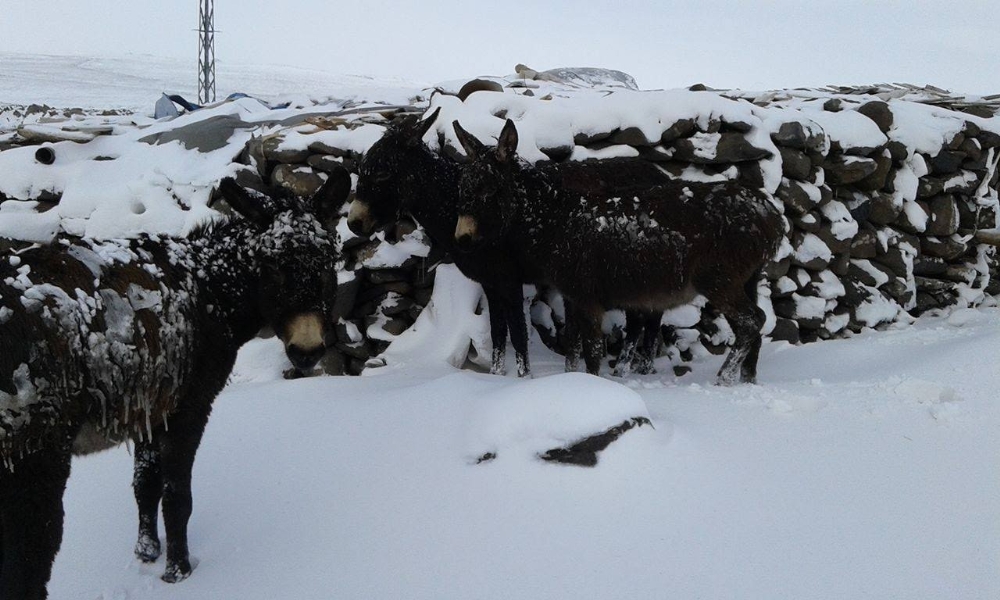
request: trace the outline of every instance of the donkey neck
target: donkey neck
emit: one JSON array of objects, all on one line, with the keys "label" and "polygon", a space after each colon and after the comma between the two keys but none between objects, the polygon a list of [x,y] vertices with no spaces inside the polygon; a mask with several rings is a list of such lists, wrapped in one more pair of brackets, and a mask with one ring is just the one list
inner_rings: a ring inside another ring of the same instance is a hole
[{"label": "donkey neck", "polygon": [[433,240],[447,251],[454,249],[454,230],[458,215],[458,190],[461,168],[458,164],[434,152],[424,144],[420,144],[408,158],[406,167],[409,171],[408,185],[400,192],[403,210],[411,215],[424,229]]},{"label": "donkey neck", "polygon": [[257,237],[247,221],[241,217],[230,217],[194,231],[187,239],[178,242],[184,246],[192,273],[205,300],[198,307],[207,321],[213,324],[238,343],[244,343],[253,337],[263,325],[263,319],[259,312],[256,292],[259,276],[259,268],[254,249],[257,244]]}]

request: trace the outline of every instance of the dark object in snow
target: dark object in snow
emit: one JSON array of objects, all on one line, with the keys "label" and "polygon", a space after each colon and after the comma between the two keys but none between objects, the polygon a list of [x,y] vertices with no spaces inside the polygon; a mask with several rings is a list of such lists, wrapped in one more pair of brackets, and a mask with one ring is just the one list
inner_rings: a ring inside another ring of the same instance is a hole
[{"label": "dark object in snow", "polygon": [[460,186],[461,208],[454,242],[463,248],[498,247],[523,270],[533,272],[536,279],[556,287],[572,304],[583,334],[587,372],[597,375],[603,353],[602,318],[605,310],[618,307],[648,311],[663,310],[688,302],[700,293],[725,315],[736,335],[735,344],[718,375],[719,383],[754,382],[764,314],[756,304],[756,286],[764,266],[776,251],[783,234],[783,220],[771,198],[762,191],[730,182],[709,184],[672,181],[624,195],[598,190],[583,195],[577,188],[521,161],[516,154],[518,139],[514,122],[508,119],[495,148],[490,150],[472,136],[460,134],[460,139],[474,161],[464,169]]},{"label": "dark object in snow", "polygon": [[40,146],[35,153],[35,159],[40,163],[46,165],[52,165],[55,161],[56,156],[54,150],[51,146]]},{"label": "dark object in snow", "polygon": [[[463,168],[458,163],[433,151],[421,141],[433,125],[439,113],[439,108],[422,122],[418,116],[401,117],[389,127],[381,139],[370,148],[360,166],[356,195],[348,217],[348,225],[353,232],[363,235],[396,222],[407,213],[421,225],[436,245],[452,256],[456,265],[464,275],[482,285],[489,307],[493,351],[491,373],[505,373],[505,356],[508,331],[515,351],[519,376],[526,376],[530,371],[527,349],[527,327],[523,310],[523,283],[539,283],[533,272],[520,268],[505,251],[499,248],[481,248],[473,252],[460,252],[454,241],[454,232],[458,218],[459,184]],[[543,170],[568,186],[577,185],[580,194],[598,188],[604,192],[625,194],[666,181],[668,177],[652,163],[630,159],[616,159],[604,161],[570,162],[544,166]],[[652,350],[647,342],[635,367],[638,372],[648,372],[652,366]],[[630,313],[628,317],[632,323],[658,322],[661,314]],[[578,345],[570,343],[567,368],[574,366],[573,354]],[[633,326],[632,349],[643,330],[641,326]],[[621,167],[629,163],[629,170]]]},{"label": "dark object in snow", "polygon": [[139,512],[139,537],[134,551],[142,561],[152,562],[161,554],[156,516],[161,499],[167,540],[165,581],[178,582],[191,574],[186,529],[191,512],[191,468],[214,399],[226,383],[240,346],[269,324],[283,341],[287,355],[298,371],[310,370],[324,354],[324,333],[335,290],[336,237],[332,225],[350,189],[350,178],[344,170],[308,201],[282,196],[272,197],[242,188],[231,179],[221,181],[221,193],[238,214],[198,228],[186,238],[139,237],[135,239],[102,241],[62,236],[50,244],[5,253],[0,260],[0,457],[4,463],[0,470],[0,598],[42,599],[61,540],[63,523],[62,497],[73,455],[104,449],[130,438],[135,442],[134,490]]},{"label": "dark object in snow", "polygon": [[607,448],[610,444],[618,439],[626,432],[636,427],[647,425],[652,426],[650,419],[643,417],[635,417],[603,432],[583,439],[567,447],[551,449],[538,457],[546,461],[592,467],[598,463],[598,453]]}]

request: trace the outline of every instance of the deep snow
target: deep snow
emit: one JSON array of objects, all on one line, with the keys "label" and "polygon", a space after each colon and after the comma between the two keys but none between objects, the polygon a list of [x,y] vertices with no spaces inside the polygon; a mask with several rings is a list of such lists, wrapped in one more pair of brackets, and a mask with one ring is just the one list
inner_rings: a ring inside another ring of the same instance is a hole
[{"label": "deep snow", "polygon": [[[204,598],[527,599],[586,598],[934,598],[993,599],[1000,594],[1000,412],[993,393],[1000,383],[994,355],[1000,341],[1000,309],[963,309],[946,318],[925,318],[909,327],[798,347],[768,342],[762,350],[759,385],[721,388],[710,385],[722,357],[704,359],[683,379],[665,375],[634,377],[622,382],[561,373],[562,360],[534,341],[535,380],[504,378],[425,364],[371,370],[370,376],[280,381],[280,347],[274,340],[253,342],[242,352],[232,385],[219,397],[195,469],[191,547],[197,566],[190,580],[172,586],[158,580],[163,564],[142,565],[132,557],[135,523],[129,454],[124,448],[76,461],[66,497],[67,528],[50,587],[52,599]],[[596,468],[551,465],[533,457],[563,433],[577,431],[645,409],[655,426],[631,430],[604,452]],[[497,460],[475,465],[479,451],[499,448]]]}]

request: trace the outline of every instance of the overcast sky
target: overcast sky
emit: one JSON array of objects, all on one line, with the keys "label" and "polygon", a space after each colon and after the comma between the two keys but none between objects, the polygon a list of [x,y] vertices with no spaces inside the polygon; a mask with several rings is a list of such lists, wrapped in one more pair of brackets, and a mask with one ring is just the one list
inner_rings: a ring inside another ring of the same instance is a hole
[{"label": "overcast sky", "polygon": [[[340,73],[402,78],[418,82],[435,82],[484,74],[509,75],[518,62],[540,70],[563,66],[595,66],[619,69],[633,75],[644,89],[679,87],[701,82],[714,87],[754,89],[891,82],[931,84],[961,92],[984,94],[1000,93],[1000,0],[812,1],[707,0],[688,2],[664,0],[507,0],[501,3],[466,0],[383,1],[287,0],[216,0],[216,52],[219,63],[286,64]],[[0,51],[97,56],[144,54],[197,59],[198,0],[130,0],[121,3],[93,0],[0,0]]]}]

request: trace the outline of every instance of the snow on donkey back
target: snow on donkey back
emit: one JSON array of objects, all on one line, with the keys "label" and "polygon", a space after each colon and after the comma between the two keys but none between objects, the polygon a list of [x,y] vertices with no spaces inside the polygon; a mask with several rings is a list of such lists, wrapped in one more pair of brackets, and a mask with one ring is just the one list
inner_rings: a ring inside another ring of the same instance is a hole
[{"label": "snow on donkey back", "polygon": [[191,574],[186,531],[192,505],[190,480],[193,461],[214,399],[227,381],[239,348],[269,323],[283,341],[287,355],[298,370],[312,369],[325,351],[323,336],[336,287],[337,239],[331,224],[351,188],[347,171],[336,174],[308,201],[245,190],[230,178],[222,181],[219,190],[237,214],[194,229],[186,238],[143,236],[133,239],[100,241],[67,236],[0,257],[0,536],[0,598],[43,599],[63,533],[62,498],[73,455],[104,449],[131,438],[135,444],[134,490],[139,512],[139,537],[135,550],[140,559],[152,563],[160,554],[156,515],[161,498],[167,543],[164,581],[177,582]]},{"label": "snow on donkey back", "polygon": [[467,138],[463,145],[474,161],[463,172],[460,191],[462,205],[454,239],[461,246],[499,245],[573,302],[585,341],[585,357],[588,373],[597,374],[603,353],[601,325],[604,312],[611,307],[661,312],[703,295],[726,316],[736,335],[735,343],[717,376],[720,384],[755,381],[764,315],[756,303],[756,287],[765,263],[775,254],[783,234],[783,218],[767,193],[732,182],[716,183],[668,182],[625,195],[601,193],[582,194],[521,161],[517,156],[518,134],[513,121],[508,119],[493,150]]}]

